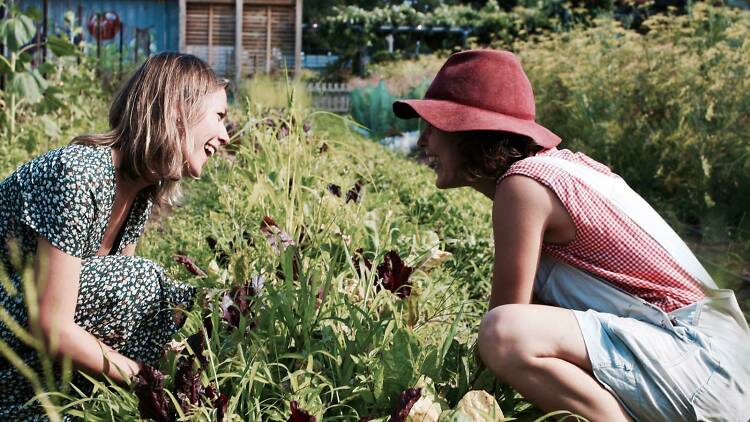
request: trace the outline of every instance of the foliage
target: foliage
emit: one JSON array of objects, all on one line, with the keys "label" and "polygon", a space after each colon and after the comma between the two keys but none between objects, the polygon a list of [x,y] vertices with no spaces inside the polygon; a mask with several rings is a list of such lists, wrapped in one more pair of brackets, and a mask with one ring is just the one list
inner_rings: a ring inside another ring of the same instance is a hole
[{"label": "foliage", "polygon": [[659,209],[673,215],[678,220],[701,228],[718,225],[726,235],[733,236],[750,229],[747,211],[750,207],[750,155],[750,99],[746,94],[750,85],[750,12],[711,7],[705,4],[697,4],[690,15],[668,18],[661,16],[652,17],[644,23],[649,33],[642,35],[620,28],[615,22],[601,22],[596,28],[580,29],[536,43],[520,43],[515,46],[535,89],[539,121],[563,137],[565,147],[585,152],[610,166]]},{"label": "foliage", "polygon": [[[372,54],[386,49],[385,35],[391,31],[395,35],[397,48],[412,48],[419,40],[422,54],[434,51],[451,51],[473,45],[486,46],[490,45],[510,47],[517,40],[531,39],[546,32],[561,32],[576,24],[591,24],[595,16],[611,16],[615,9],[613,1],[591,2],[578,2],[558,0],[502,2],[504,6],[513,2],[512,6],[502,7],[498,0],[488,0],[481,5],[463,4],[450,2],[425,5],[419,2],[406,2],[398,4],[372,5],[344,4],[334,6],[335,12],[322,19],[317,30],[306,34],[306,43],[310,48],[334,51],[342,57],[341,64],[353,59],[365,49],[369,49]],[[441,32],[448,27],[460,30],[452,33]],[[395,31],[400,27],[412,28],[411,32]],[[465,31],[470,36],[465,41],[460,31]]]},{"label": "foliage", "polygon": [[[355,420],[362,417],[388,417],[406,389],[414,388],[425,375],[433,380],[437,397],[455,409],[466,392],[475,388],[492,391],[505,415],[525,420],[540,414],[507,386],[496,384],[487,372],[479,372],[472,354],[476,328],[486,305],[492,262],[490,204],[474,191],[437,191],[432,172],[359,136],[348,122],[324,113],[305,114],[300,89],[258,82],[245,88],[253,100],[231,111],[241,129],[231,154],[209,161],[203,180],[187,182],[185,204],[149,228],[137,252],[166,266],[169,273],[202,289],[201,296],[159,368],[166,373],[162,390],[178,417],[195,420],[287,420],[293,408],[322,420]],[[747,15],[702,7],[673,24],[659,19],[648,21],[650,32],[644,37],[601,22],[597,29],[578,29],[566,35],[516,46],[536,89],[540,120],[565,138],[566,143],[612,165],[662,209],[671,208],[679,215],[697,206],[709,215],[730,209],[721,184],[747,190],[747,100],[742,98],[747,76]],[[61,60],[49,83],[61,90],[53,97],[64,103],[50,112],[62,133],[81,133],[102,125],[104,105],[89,62],[80,66]],[[93,395],[64,392],[47,394],[53,407],[62,396],[73,400],[62,411],[91,420],[134,420],[139,415],[139,399],[130,388],[93,380]],[[28,137],[29,145],[9,144],[0,156],[2,174],[44,148],[45,138],[33,128],[34,118],[19,122],[19,140]],[[409,274],[410,295],[383,290],[378,269],[392,250],[415,272]],[[185,375],[182,346],[193,351],[195,338],[205,340],[205,352],[197,357],[202,369]],[[225,397],[218,405],[193,399],[196,391]],[[358,193],[354,201],[335,194],[332,184]],[[430,262],[437,251],[449,252],[454,257],[445,263]],[[178,253],[193,264],[192,273],[172,259]],[[43,373],[35,386],[38,391],[51,390]],[[68,139],[62,134],[50,139],[50,147]],[[701,193],[692,189],[703,189],[715,204],[710,207]],[[185,395],[183,379],[190,379],[191,394]]]},{"label": "foliage", "polygon": [[[210,162],[202,180],[188,182],[186,206],[175,209],[169,219],[149,229],[138,252],[165,265],[174,278],[188,279],[204,292],[190,312],[174,349],[182,348],[193,333],[205,339],[202,370],[190,375],[192,390],[226,394],[226,407],[174,393],[175,405],[169,392],[186,390],[174,380],[184,378],[180,352],[169,351],[159,367],[168,376],[152,388],[139,384],[140,396],[158,397],[159,410],[169,406],[179,418],[188,413],[194,418],[213,419],[218,411],[225,408],[225,420],[287,420],[292,400],[319,420],[345,420],[390,414],[401,392],[413,386],[424,374],[433,380],[439,394],[453,406],[472,387],[493,389],[507,416],[537,412],[508,388],[494,388],[488,372],[478,379],[472,351],[475,329],[485,306],[492,257],[488,208],[471,192],[437,192],[429,170],[389,152],[351,132],[351,124],[326,114],[303,115],[287,94],[278,91],[293,107],[273,111],[252,103],[245,112],[232,111],[242,127],[234,153]],[[133,420],[139,413],[139,400],[132,390],[92,379],[94,394],[52,392],[44,397],[72,399],[64,412],[91,419]],[[178,252],[192,260],[192,274],[171,258]],[[332,183],[351,190],[347,198],[334,196],[327,187]],[[444,263],[432,257],[437,250],[452,252],[454,259]],[[252,279],[256,295],[237,294]],[[469,260],[475,265],[468,267],[458,264]]]},{"label": "foliage", "polygon": [[[455,278],[448,265],[431,271],[417,270],[411,276],[412,294],[402,297],[387,290],[378,291],[376,266],[355,265],[354,250],[362,247],[365,259],[381,264],[387,252],[394,249],[414,268],[434,248],[449,249],[459,261],[466,251],[462,243],[443,236],[440,225],[452,226],[451,234],[465,240],[471,227],[483,226],[489,236],[488,210],[464,199],[450,205],[452,216],[430,214],[414,202],[433,188],[428,171],[387,152],[352,133],[342,121],[322,115],[315,119],[312,136],[303,131],[301,115],[279,114],[272,126],[265,114],[248,116],[255,128],[245,137],[233,162],[217,161],[207,177],[190,188],[189,207],[177,209],[166,224],[152,231],[143,242],[143,253],[165,263],[180,248],[206,270],[210,277],[195,282],[207,288],[208,300],[216,310],[225,289],[259,275],[267,280],[255,301],[252,321],[242,316],[238,328],[229,330],[215,318],[209,358],[213,364],[206,377],[230,397],[227,414],[246,420],[285,420],[292,399],[321,420],[387,415],[401,392],[415,383],[421,375],[429,375],[454,403],[468,390],[473,366],[470,350],[473,329],[484,307],[483,301],[472,301],[471,285],[487,286],[486,282]],[[289,233],[286,250],[275,251],[261,228],[266,215],[272,216],[282,231]],[[355,186],[360,179],[364,182],[359,200],[350,202],[329,192],[328,185]],[[187,334],[200,330],[203,313],[196,311],[190,313]],[[224,267],[217,264],[216,250],[229,254]],[[209,235],[217,240],[213,251],[204,239]],[[185,277],[184,271],[172,266],[173,275]],[[287,135],[278,139],[281,127],[290,128]],[[490,262],[489,242],[483,255]],[[406,176],[414,183],[396,183]],[[238,238],[236,234],[246,232],[247,239]],[[482,263],[481,253],[471,258]]]},{"label": "foliage", "polygon": [[[0,131],[4,140],[0,144],[0,174],[5,175],[15,165],[51,147],[59,144],[74,131],[92,129],[95,124],[100,124],[100,116],[94,114],[102,100],[101,95],[97,95],[97,85],[88,59],[79,56],[80,65],[76,60],[77,50],[64,35],[60,37],[50,36],[47,41],[49,56],[47,62],[37,67],[32,67],[32,55],[30,51],[36,44],[27,44],[35,35],[36,27],[32,19],[34,15],[34,10],[22,12],[15,7],[9,7],[10,16],[0,24],[0,43],[7,45],[7,56],[0,56],[0,77],[6,78],[5,90],[0,90]],[[79,95],[85,91],[87,96]]]},{"label": "foliage", "polygon": [[[573,29],[566,33],[541,37],[534,42],[518,42],[512,47],[519,55],[534,88],[538,120],[563,138],[563,147],[583,152],[609,165],[682,231],[693,231],[722,240],[750,236],[750,220],[746,215],[750,199],[745,193],[750,187],[750,102],[746,94],[750,69],[750,12],[714,7],[701,3],[695,6],[690,15],[669,17],[658,15],[644,21],[645,34],[625,29],[611,19],[598,20],[596,27]],[[378,93],[384,86],[372,84],[383,77],[385,86],[400,87],[431,79],[445,58],[437,57],[374,67],[372,77],[357,84],[372,83],[359,92]],[[352,103],[352,115],[362,124],[375,127],[392,119],[390,102],[372,94]],[[398,97],[421,98],[418,92]],[[399,129],[403,126],[384,126]]]},{"label": "foliage", "polygon": [[259,75],[250,79],[244,80],[239,88],[238,97],[258,106],[268,109],[272,108],[276,109],[283,108],[293,105],[296,109],[300,110],[309,108],[312,101],[302,79],[297,79],[289,80],[263,75]]}]

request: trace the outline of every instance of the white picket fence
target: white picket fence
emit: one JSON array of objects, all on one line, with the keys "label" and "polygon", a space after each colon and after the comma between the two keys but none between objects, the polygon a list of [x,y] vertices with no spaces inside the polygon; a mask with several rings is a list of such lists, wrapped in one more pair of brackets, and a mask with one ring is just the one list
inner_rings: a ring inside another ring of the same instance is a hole
[{"label": "white picket fence", "polygon": [[344,83],[326,83],[318,82],[308,84],[307,89],[311,94],[313,102],[313,106],[318,109],[336,113],[340,113],[345,114],[349,112],[351,89]]}]

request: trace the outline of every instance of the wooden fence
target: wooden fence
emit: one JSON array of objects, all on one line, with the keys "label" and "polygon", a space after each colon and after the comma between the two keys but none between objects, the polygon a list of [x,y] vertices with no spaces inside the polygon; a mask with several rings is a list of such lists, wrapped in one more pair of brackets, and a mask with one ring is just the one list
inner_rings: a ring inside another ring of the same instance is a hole
[{"label": "wooden fence", "polygon": [[349,112],[351,89],[344,83],[319,83],[312,83],[307,85],[308,92],[310,92],[312,97],[314,107],[320,110],[330,111],[329,112],[345,114]]}]

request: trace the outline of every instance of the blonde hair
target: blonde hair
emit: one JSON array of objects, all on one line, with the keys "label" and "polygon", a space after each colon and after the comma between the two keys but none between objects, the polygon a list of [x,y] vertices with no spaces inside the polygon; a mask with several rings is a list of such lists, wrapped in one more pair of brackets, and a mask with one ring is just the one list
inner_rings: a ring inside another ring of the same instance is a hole
[{"label": "blonde hair", "polygon": [[150,194],[157,205],[173,204],[179,196],[179,180],[182,176],[185,159],[182,150],[182,143],[186,141],[190,125],[202,118],[205,97],[216,90],[225,88],[228,81],[218,78],[208,64],[193,55],[168,52],[158,54],[147,59],[121,88],[110,107],[109,116],[110,130],[104,133],[78,136],[72,140],[73,144],[108,146],[120,150],[122,159],[117,171],[132,180],[143,179],[154,182]]}]

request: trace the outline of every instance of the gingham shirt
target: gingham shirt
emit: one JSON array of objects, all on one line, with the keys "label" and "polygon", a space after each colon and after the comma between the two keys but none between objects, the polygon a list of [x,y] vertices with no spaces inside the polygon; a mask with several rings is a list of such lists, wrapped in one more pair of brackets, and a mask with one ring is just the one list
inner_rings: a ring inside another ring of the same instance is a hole
[{"label": "gingham shirt", "polygon": [[[542,251],[571,265],[589,272],[633,295],[641,298],[669,312],[695,302],[706,297],[701,282],[688,274],[672,256],[653,238],[612,203],[580,179],[553,165],[533,160],[522,160],[513,164],[500,180],[511,175],[524,175],[541,183],[553,191],[568,211],[576,227],[576,239],[565,245],[543,244]],[[538,153],[582,164],[612,177],[618,177],[606,167],[583,154],[554,148]]]}]

